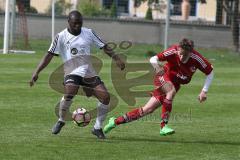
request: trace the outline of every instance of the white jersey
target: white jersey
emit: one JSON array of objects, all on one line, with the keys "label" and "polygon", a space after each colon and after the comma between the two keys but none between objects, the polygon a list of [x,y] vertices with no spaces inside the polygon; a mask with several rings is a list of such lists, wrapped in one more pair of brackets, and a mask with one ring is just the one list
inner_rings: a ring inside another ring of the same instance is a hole
[{"label": "white jersey", "polygon": [[92,65],[91,60],[90,54],[91,52],[90,48],[92,44],[94,44],[99,48],[103,48],[105,44],[92,30],[84,27],[81,28],[81,33],[77,36],[75,36],[70,33],[69,33],[68,29],[64,29],[62,32],[58,33],[51,45],[48,51],[55,54],[56,55],[60,55],[64,63],[64,69],[65,75],[71,74],[78,75],[82,77],[92,77],[96,76],[96,73]]}]

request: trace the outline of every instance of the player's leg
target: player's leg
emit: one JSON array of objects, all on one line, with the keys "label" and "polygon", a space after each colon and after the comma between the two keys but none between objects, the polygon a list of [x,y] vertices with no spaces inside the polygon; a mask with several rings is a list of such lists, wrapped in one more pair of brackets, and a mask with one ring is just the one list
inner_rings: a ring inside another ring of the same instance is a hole
[{"label": "player's leg", "polygon": [[176,93],[176,91],[175,87],[171,81],[169,74],[164,74],[163,76],[157,75],[155,76],[154,81],[155,88],[157,88],[151,93],[156,97],[161,97],[162,108],[161,121],[161,132],[166,131],[167,133],[170,132],[174,132],[174,130],[173,130],[166,125],[168,122],[171,110],[172,110],[172,101]]},{"label": "player's leg", "polygon": [[146,115],[151,113],[157,108],[161,105],[161,103],[158,99],[153,96],[154,97],[151,97],[147,103],[142,107],[134,109],[128,112],[122,116],[115,118],[114,117],[110,118],[108,123],[104,128],[104,133],[108,133],[110,131],[118,125],[125,123],[131,122],[140,118]]},{"label": "player's leg", "polygon": [[175,86],[170,82],[166,82],[161,88],[158,89],[162,90],[160,91],[166,94],[166,96],[163,101],[162,105],[161,122],[161,126],[160,135],[167,135],[175,133],[175,131],[167,125],[169,121],[170,116],[172,109],[172,102],[177,91],[176,90]]},{"label": "player's leg", "polygon": [[[64,95],[60,102],[59,111],[59,118],[57,122],[52,129],[52,133],[54,134],[58,134],[61,130],[61,129],[65,124],[65,120],[70,107],[72,103],[72,100],[77,93],[79,88],[77,77],[69,76],[68,76],[65,78]],[[69,81],[70,78],[73,81]]]},{"label": "player's leg", "polygon": [[92,130],[92,133],[98,137],[98,138],[102,139],[106,138],[105,137],[103,133],[102,128],[103,123],[106,118],[109,109],[110,97],[110,96],[104,84],[100,79],[101,78],[97,77],[95,83],[98,84],[94,87],[93,91],[93,95],[98,99],[97,108],[97,114],[96,121]]},{"label": "player's leg", "polygon": [[170,115],[170,114],[172,110],[172,101],[176,93],[176,92],[175,88],[173,84],[166,82],[168,83],[166,83],[160,88],[159,88],[162,92],[166,94],[166,96],[164,100],[163,99],[162,109],[161,120],[162,118],[161,124],[161,128],[163,128],[168,122]]}]

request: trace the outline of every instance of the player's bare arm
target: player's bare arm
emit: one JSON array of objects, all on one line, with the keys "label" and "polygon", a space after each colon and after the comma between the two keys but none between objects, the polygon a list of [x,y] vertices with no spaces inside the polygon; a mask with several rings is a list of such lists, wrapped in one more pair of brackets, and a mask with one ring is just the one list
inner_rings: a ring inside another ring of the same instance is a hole
[{"label": "player's bare arm", "polygon": [[47,52],[40,62],[35,71],[33,72],[32,77],[29,83],[30,86],[33,86],[36,81],[37,81],[39,73],[49,64],[52,59],[54,55],[52,53],[48,52]]},{"label": "player's bare arm", "polygon": [[107,45],[106,44],[103,48],[104,52],[110,57],[112,57],[115,61],[118,67],[122,70],[124,70],[125,66],[125,64],[122,60],[112,49],[112,48]]}]

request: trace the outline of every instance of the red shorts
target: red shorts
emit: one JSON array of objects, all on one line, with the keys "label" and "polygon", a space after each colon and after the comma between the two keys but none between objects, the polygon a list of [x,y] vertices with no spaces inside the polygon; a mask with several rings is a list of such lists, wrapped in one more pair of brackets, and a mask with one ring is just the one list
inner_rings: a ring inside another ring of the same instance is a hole
[{"label": "red shorts", "polygon": [[151,92],[149,93],[162,103],[165,98],[166,95],[165,94],[161,89],[162,86],[168,82],[169,83],[173,84],[175,88],[175,89],[177,92],[180,88],[180,84],[173,83],[170,79],[170,77],[166,74],[162,75],[164,76],[156,75],[154,78],[154,83],[155,89]]}]

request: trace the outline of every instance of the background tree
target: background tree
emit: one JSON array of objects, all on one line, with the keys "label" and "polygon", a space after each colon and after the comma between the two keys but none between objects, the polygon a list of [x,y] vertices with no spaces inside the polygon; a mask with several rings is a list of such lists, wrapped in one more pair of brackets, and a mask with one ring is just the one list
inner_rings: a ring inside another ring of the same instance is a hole
[{"label": "background tree", "polygon": [[231,26],[232,34],[234,49],[235,51],[239,52],[239,14],[240,16],[239,7],[239,0],[223,0],[222,6],[224,10],[225,11],[226,11],[230,18],[230,22]]},{"label": "background tree", "polygon": [[78,3],[77,8],[83,15],[85,17],[110,17],[111,12],[110,9],[107,9],[102,6],[99,2],[100,1],[94,0],[82,0],[80,1],[82,2]]},{"label": "background tree", "polygon": [[110,15],[112,18],[116,18],[118,15],[116,0],[113,0],[113,2],[110,9]]},{"label": "background tree", "polygon": [[152,10],[151,7],[148,7],[146,14],[145,19],[149,20],[153,20],[152,14]]},{"label": "background tree", "polygon": [[[55,14],[58,15],[66,15],[66,11],[70,9],[72,5],[71,3],[65,2],[65,0],[58,0],[57,2],[56,0],[55,7]],[[47,13],[50,14],[51,14],[52,10],[52,6],[50,4],[47,10]]]},{"label": "background tree", "polygon": [[159,0],[134,0],[134,16],[136,16],[136,9],[143,3],[147,1],[148,3],[148,7],[145,17],[147,19],[152,20],[152,4],[155,3],[159,3]]}]

